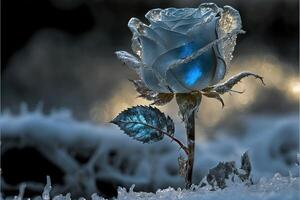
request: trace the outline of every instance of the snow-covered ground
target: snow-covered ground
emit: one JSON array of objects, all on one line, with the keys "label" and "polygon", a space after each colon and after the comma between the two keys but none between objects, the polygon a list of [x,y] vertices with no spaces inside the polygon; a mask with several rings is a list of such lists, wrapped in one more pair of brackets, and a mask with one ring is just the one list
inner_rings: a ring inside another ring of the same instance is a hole
[{"label": "snow-covered ground", "polygon": [[[134,141],[122,133],[117,127],[108,125],[96,125],[86,122],[80,122],[74,119],[69,111],[61,110],[45,115],[39,110],[31,112],[24,109],[20,114],[14,115],[4,112],[0,118],[0,124],[2,140],[2,153],[12,148],[22,148],[28,146],[34,147],[64,172],[64,185],[58,185],[53,182],[51,191],[55,194],[66,194],[70,192],[76,196],[83,194],[87,199],[96,191],[101,197],[102,191],[96,185],[97,180],[107,180],[127,188],[135,184],[134,191],[157,191],[156,194],[150,193],[139,193],[118,188],[118,199],[167,199],[248,199],[268,199],[273,200],[298,199],[299,187],[299,168],[296,164],[299,144],[299,115],[277,116],[248,116],[240,119],[246,127],[240,137],[227,136],[226,130],[221,130],[219,135],[216,139],[207,141],[199,141],[197,145],[194,176],[194,183],[198,184],[206,173],[220,161],[228,161],[233,160],[239,163],[240,157],[245,151],[249,152],[253,170],[252,175],[255,184],[249,187],[239,183],[230,184],[226,189],[218,191],[209,191],[209,187],[199,188],[195,187],[195,191],[175,190],[169,187],[177,188],[183,185],[183,178],[178,175],[178,168],[177,159],[179,152],[177,145],[170,142],[167,138],[160,142],[148,145]],[[34,187],[38,192],[43,190],[45,183],[27,183],[27,188]],[[76,154],[88,155],[88,161],[83,165],[76,160]],[[1,188],[10,187],[1,177]],[[161,191],[160,188],[168,188]]]},{"label": "snow-covered ground", "polygon": [[[118,188],[118,195],[117,200],[300,200],[300,195],[299,191],[300,185],[300,181],[299,177],[283,177],[277,173],[271,179],[261,178],[257,184],[246,186],[242,183],[233,183],[226,188],[222,190],[211,191],[209,187],[201,187],[193,185],[190,190],[169,188],[161,190],[157,190],[155,193],[137,192],[134,191],[134,184],[128,191],[124,188]],[[41,196],[35,198],[38,200],[47,200],[51,199],[56,200],[72,200],[70,193],[64,195],[60,194],[53,197],[50,196],[51,184],[48,176],[48,182]],[[13,198],[15,200],[22,200],[25,187],[21,187],[19,195]],[[91,195],[90,199],[95,200],[104,200],[106,199],[95,193]],[[78,198],[83,200],[86,198]]]}]

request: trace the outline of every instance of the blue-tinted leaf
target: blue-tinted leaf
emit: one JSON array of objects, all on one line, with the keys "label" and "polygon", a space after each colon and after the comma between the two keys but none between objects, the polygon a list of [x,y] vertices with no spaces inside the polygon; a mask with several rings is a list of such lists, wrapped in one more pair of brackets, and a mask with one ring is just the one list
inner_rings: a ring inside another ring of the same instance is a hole
[{"label": "blue-tinted leaf", "polygon": [[156,108],[145,106],[136,106],[123,111],[114,119],[111,122],[119,126],[121,130],[123,130],[126,134],[135,139],[144,143],[155,142],[163,139],[165,133],[172,135],[174,134],[174,124],[171,118],[165,116],[165,114],[160,111]]}]

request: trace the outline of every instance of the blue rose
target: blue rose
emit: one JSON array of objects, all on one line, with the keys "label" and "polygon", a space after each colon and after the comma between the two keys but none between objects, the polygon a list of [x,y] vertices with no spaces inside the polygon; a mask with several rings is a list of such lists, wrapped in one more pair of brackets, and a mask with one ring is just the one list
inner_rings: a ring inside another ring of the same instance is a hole
[{"label": "blue rose", "polygon": [[127,65],[135,70],[147,87],[158,93],[185,93],[197,90],[201,90],[217,83],[224,78],[226,72],[234,49],[237,34],[241,32],[241,19],[238,11],[229,6],[225,6],[221,8],[212,3],[205,3],[196,8],[184,8],[180,9],[172,8],[151,10],[145,15],[151,25],[146,25],[136,18],[130,18],[128,25],[133,35],[132,40],[132,49],[136,56],[123,51],[116,52],[117,56]]}]

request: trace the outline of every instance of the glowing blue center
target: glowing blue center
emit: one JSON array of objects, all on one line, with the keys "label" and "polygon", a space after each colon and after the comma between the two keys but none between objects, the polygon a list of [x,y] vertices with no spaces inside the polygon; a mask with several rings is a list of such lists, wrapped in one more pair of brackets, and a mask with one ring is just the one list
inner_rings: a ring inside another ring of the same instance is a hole
[{"label": "glowing blue center", "polygon": [[200,77],[202,76],[202,72],[198,65],[196,64],[191,65],[193,66],[189,66],[189,68],[187,72],[186,71],[185,79],[185,83],[190,86],[195,84]]},{"label": "glowing blue center", "polygon": [[193,51],[194,51],[194,47],[193,43],[189,43],[185,45],[181,48],[180,54],[180,58],[183,59],[191,55],[192,55]]}]

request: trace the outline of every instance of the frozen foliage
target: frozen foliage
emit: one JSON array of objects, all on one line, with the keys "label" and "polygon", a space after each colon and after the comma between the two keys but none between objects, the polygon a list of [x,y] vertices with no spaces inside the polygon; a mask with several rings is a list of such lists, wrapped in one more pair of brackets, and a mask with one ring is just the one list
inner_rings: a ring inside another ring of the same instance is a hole
[{"label": "frozen foliage", "polygon": [[[132,184],[136,184],[138,190],[150,190],[172,186],[178,186],[184,183],[182,178],[177,175],[177,166],[178,146],[168,141],[164,140],[154,145],[145,145],[129,138],[116,127],[105,125],[98,126],[85,122],[79,122],[73,119],[69,111],[63,110],[45,115],[39,110],[32,112],[28,112],[25,107],[19,115],[14,116],[7,112],[2,115],[0,119],[0,125],[3,143],[1,154],[5,154],[10,149],[15,148],[34,147],[47,159],[63,171],[64,175],[62,185],[54,184],[52,190],[54,194],[68,192],[77,195],[84,195],[88,196],[95,192],[101,192],[97,185],[97,180],[105,181],[112,185],[118,186],[119,185],[129,188]],[[29,182],[26,187],[36,191],[41,191],[43,187],[44,183],[35,183]],[[11,189],[20,187],[9,185],[1,176],[2,186],[3,189],[9,188]],[[87,157],[87,162],[82,163],[77,160],[78,157]]]},{"label": "frozen foliage", "polygon": [[[256,180],[261,177],[266,177],[271,178],[274,174],[278,172],[284,176],[288,176],[290,172],[294,176],[299,176],[299,168],[297,165],[297,154],[299,151],[299,115],[290,115],[288,116],[253,116],[241,117],[240,120],[245,127],[243,131],[244,136],[230,137],[224,135],[216,138],[216,140],[209,142],[205,142],[200,145],[200,153],[201,157],[199,162],[204,168],[208,169],[212,166],[216,165],[219,161],[226,161],[233,160],[239,162],[239,157],[243,152],[248,151],[249,153],[252,165],[252,174]],[[218,130],[222,133],[225,130]]]},{"label": "frozen foliage", "polygon": [[122,130],[129,136],[135,139],[144,143],[148,143],[155,142],[162,140],[165,134],[168,135],[174,135],[174,124],[171,118],[165,116],[165,114],[160,111],[156,108],[149,106],[136,106],[123,111],[115,118],[111,122],[119,126],[121,130]]},{"label": "frozen foliage", "polygon": [[[163,140],[157,143],[144,145],[131,139],[120,131],[117,127],[102,125],[96,125],[86,122],[79,122],[72,118],[70,112],[62,110],[45,115],[39,110],[29,112],[24,108],[20,114],[14,116],[8,112],[3,112],[0,118],[0,124],[2,140],[2,155],[13,148],[34,147],[46,158],[64,172],[63,184],[52,183],[52,195],[70,192],[73,197],[78,196],[90,197],[95,192],[102,196],[102,191],[95,183],[100,180],[108,181],[109,183],[128,188],[135,183],[135,191],[155,191],[160,188],[172,187],[176,188],[183,185],[183,178],[178,175],[178,146],[168,140]],[[252,165],[253,182],[257,183],[261,177],[272,178],[277,171],[284,176],[288,176],[290,171],[293,176],[299,176],[298,168],[296,164],[299,141],[298,134],[299,124],[297,115],[281,116],[249,116],[244,118],[240,117],[241,123],[245,126],[244,135],[239,138],[226,136],[227,129],[220,129],[224,134],[211,141],[199,142],[195,162],[194,183],[200,183],[201,178],[214,166],[221,161],[229,161],[233,160],[239,163],[241,154],[248,150]],[[31,189],[39,192],[43,190],[45,183],[26,182],[26,190]],[[14,188],[19,188],[20,185],[8,185],[1,175],[1,189]],[[251,196],[251,189],[259,186],[252,186],[248,189],[237,185],[237,194],[241,194],[243,190],[249,190]],[[229,197],[233,189],[229,187],[221,192]],[[87,162],[81,163],[76,159],[80,156],[88,157]],[[124,190],[119,190],[119,198],[126,198]],[[281,182],[288,179],[283,178],[279,180],[275,179],[271,180]],[[168,189],[170,195],[177,192]],[[183,132],[178,128],[175,134]],[[200,193],[204,193],[204,189],[199,189]],[[217,196],[218,192],[209,195]],[[132,194],[128,192],[127,196]]]}]

